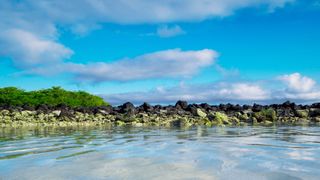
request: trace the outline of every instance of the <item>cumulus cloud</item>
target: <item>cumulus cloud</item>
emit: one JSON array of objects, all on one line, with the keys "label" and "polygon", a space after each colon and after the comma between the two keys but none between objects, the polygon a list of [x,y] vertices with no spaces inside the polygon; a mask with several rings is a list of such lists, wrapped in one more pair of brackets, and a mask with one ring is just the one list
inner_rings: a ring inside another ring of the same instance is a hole
[{"label": "cumulus cloud", "polygon": [[144,102],[157,103],[172,103],[178,100],[185,100],[191,102],[209,102],[213,103],[222,102],[247,103],[260,102],[270,99],[270,95],[268,91],[261,88],[259,85],[251,83],[245,82],[234,83],[220,82],[215,83],[194,85],[188,85],[178,86],[170,88],[166,88],[160,87],[150,91],[146,92],[135,92],[116,94],[102,95],[107,101],[113,104],[120,104],[127,101],[131,101],[137,104]]},{"label": "cumulus cloud", "polygon": [[274,98],[281,99],[285,98],[294,101],[319,101],[320,99],[320,88],[316,86],[316,81],[309,77],[301,75],[300,73],[295,73],[291,74],[288,74],[280,76],[277,79],[281,81],[285,86],[285,89],[274,92]]},{"label": "cumulus cloud", "polygon": [[[286,82],[281,87],[272,87],[270,83],[275,83],[270,81],[248,81],[246,82],[215,82],[204,84],[192,84],[186,85],[184,84],[169,88],[159,87],[153,90],[145,92],[135,92],[115,94],[102,95],[107,101],[113,104],[120,104],[127,101],[131,101],[137,104],[139,104],[145,101],[152,103],[173,103],[179,100],[185,100],[198,103],[204,102],[215,103],[238,103],[242,104],[263,103],[280,103],[288,100],[300,103],[320,102],[320,88],[313,85],[307,89],[303,89],[303,91],[289,90],[292,88],[292,84]],[[298,79],[309,80],[307,81],[313,80],[311,78],[300,75]],[[294,77],[298,75],[294,73],[295,74],[283,75],[279,77]],[[283,78],[278,78],[279,82],[283,82]]]},{"label": "cumulus cloud", "polygon": [[160,26],[157,30],[157,35],[160,37],[164,37],[164,38],[168,37],[172,37],[185,34],[185,30],[184,32],[181,27],[177,25],[172,26],[164,25],[162,26]]},{"label": "cumulus cloud", "polygon": [[40,2],[35,0],[31,0],[27,2],[30,3],[34,9],[42,12],[54,20],[68,23],[77,21],[82,22],[94,21],[99,22],[110,22],[126,24],[147,23],[157,23],[181,21],[188,21],[201,20],[217,16],[227,16],[232,14],[237,10],[243,8],[265,6],[269,10],[273,10],[276,8],[282,7],[293,0],[224,0],[174,0],[151,1],[149,0],[120,0],[116,1],[112,0],[89,0],[71,0],[67,1],[59,0],[52,1],[46,0]]},{"label": "cumulus cloud", "polygon": [[[238,9],[250,7],[267,7],[268,10],[273,10],[284,6],[294,0],[214,0],[186,0],[182,1],[178,0],[164,0],[160,1],[140,0],[103,0],[70,0],[66,1],[62,0],[44,0],[40,1],[36,0],[15,1],[7,0],[2,0],[0,3],[0,35],[1,33],[0,42],[2,50],[0,55],[10,57],[17,65],[28,66],[42,62],[46,63],[68,58],[72,55],[72,51],[59,42],[59,29],[56,27],[62,27],[71,31],[77,34],[84,35],[91,31],[89,30],[100,28],[99,24],[104,23],[130,24],[153,23],[168,23],[182,21],[199,21],[218,16],[226,16],[231,15]],[[184,32],[178,25],[171,27],[163,27],[158,30],[158,34],[163,37],[168,37],[177,35]],[[26,42],[30,41],[30,45]]]},{"label": "cumulus cloud", "polygon": [[7,56],[13,59],[15,64],[19,67],[26,67],[35,66],[41,64],[41,65],[51,63],[58,63],[65,59],[70,57],[73,53],[73,51],[66,47],[49,39],[42,39],[35,35],[29,32],[23,30],[17,29],[11,29],[4,32],[0,35],[0,55]]},{"label": "cumulus cloud", "polygon": [[297,92],[309,92],[315,86],[316,82],[312,79],[308,77],[304,76],[303,76],[299,73],[292,73],[294,74],[284,75],[277,78],[282,81],[288,86],[288,90],[290,91]]},{"label": "cumulus cloud", "polygon": [[183,51],[180,49],[173,49],[169,50],[160,51],[142,55],[134,58],[128,58],[115,61],[111,63],[98,62],[98,63],[83,64],[67,63],[58,65],[54,67],[49,67],[52,71],[42,68],[37,68],[33,69],[28,73],[45,74],[68,72],[73,74],[78,81],[85,82],[119,81],[139,80],[142,79],[156,78],[177,77],[188,77],[197,73],[202,68],[212,65],[218,56],[218,54],[215,50],[206,49],[195,51]]}]

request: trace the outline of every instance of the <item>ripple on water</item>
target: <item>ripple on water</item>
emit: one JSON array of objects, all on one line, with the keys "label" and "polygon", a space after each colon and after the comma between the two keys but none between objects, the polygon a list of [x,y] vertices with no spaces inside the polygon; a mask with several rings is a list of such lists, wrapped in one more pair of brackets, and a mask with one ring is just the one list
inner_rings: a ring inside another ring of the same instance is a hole
[{"label": "ripple on water", "polygon": [[116,128],[104,127],[86,128],[4,129],[0,130],[0,178],[17,179],[62,179],[68,177],[87,179],[104,179],[108,178],[115,179],[156,179],[185,179],[189,178],[204,179],[246,179],[317,179],[320,175],[318,168],[320,164],[320,145],[319,141],[320,127],[297,127],[260,127],[216,128],[195,127],[188,129],[149,128]]}]

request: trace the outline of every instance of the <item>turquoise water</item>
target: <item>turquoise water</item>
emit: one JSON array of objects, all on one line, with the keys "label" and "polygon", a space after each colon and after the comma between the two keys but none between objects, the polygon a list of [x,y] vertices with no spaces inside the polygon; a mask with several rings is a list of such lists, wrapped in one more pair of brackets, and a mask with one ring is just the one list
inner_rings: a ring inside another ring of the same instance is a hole
[{"label": "turquoise water", "polygon": [[219,127],[213,128],[197,127],[185,129],[110,127],[98,127],[96,128],[63,128],[11,129],[5,128],[0,130],[0,179],[135,179],[263,179],[320,179],[320,127],[245,127],[225,128]]}]

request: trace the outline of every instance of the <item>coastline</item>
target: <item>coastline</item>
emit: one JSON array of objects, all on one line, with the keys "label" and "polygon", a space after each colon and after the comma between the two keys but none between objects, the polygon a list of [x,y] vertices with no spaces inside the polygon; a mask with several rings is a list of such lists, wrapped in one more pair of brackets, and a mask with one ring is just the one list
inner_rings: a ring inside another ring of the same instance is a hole
[{"label": "coastline", "polygon": [[82,107],[73,108],[62,105],[54,107],[50,107],[46,105],[41,105],[35,108],[26,106],[20,107],[0,107],[0,127],[38,126],[86,126],[109,125],[123,126],[124,125],[130,125],[139,127],[144,126],[163,126],[168,127],[177,126],[177,127],[198,125],[207,126],[234,126],[257,125],[307,125],[320,123],[320,103],[316,103],[311,105],[297,105],[288,101],[282,104],[262,105],[255,104],[253,105],[234,105],[230,104],[210,105],[205,103],[201,104],[189,104],[185,101],[179,101],[174,105],[163,106],[157,105],[153,106],[147,103],[135,107],[132,103],[128,102],[120,106]]}]

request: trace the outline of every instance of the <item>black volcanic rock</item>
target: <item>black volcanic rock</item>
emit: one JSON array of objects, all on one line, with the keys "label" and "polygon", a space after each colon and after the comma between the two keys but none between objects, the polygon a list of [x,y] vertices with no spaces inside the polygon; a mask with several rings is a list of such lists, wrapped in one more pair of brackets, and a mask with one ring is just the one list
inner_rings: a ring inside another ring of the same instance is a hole
[{"label": "black volcanic rock", "polygon": [[33,111],[36,109],[34,107],[30,106],[25,104],[25,105],[22,106],[23,110]]},{"label": "black volcanic rock", "polygon": [[[279,124],[285,123],[292,124],[303,122],[320,122],[320,103],[316,103],[311,105],[298,105],[288,101],[282,104],[263,105],[255,104],[253,106],[247,105],[237,105],[230,104],[210,105],[206,103],[198,104],[189,104],[185,101],[179,101],[174,105],[164,105],[166,106],[157,105],[153,106],[145,102],[141,106],[135,107],[132,103],[128,102],[118,107],[107,106],[83,107],[72,107],[62,104],[55,106],[40,105],[35,108],[33,112],[24,111],[33,108],[26,106],[12,106],[4,104],[0,105],[0,119],[4,117],[8,119],[12,118],[12,123],[16,123],[16,121],[23,121],[26,119],[32,119],[44,121],[48,121],[48,123],[64,121],[69,122],[80,122],[87,121],[96,123],[114,123],[119,126],[127,124],[141,126],[141,122],[154,125],[168,125],[168,123],[175,126],[191,125],[201,125],[205,123],[206,126],[217,125],[222,125],[215,117],[224,118],[222,123],[226,125],[234,124],[241,125],[241,123],[248,123],[252,124],[261,123],[262,125]],[[218,121],[212,124],[208,121]],[[218,115],[216,112],[222,113]],[[203,117],[201,113],[205,114]]]},{"label": "black volcanic rock", "polygon": [[320,109],[312,109],[309,114],[311,118],[312,117],[316,117],[320,116]]},{"label": "black volcanic rock", "polygon": [[218,111],[219,107],[215,105],[211,106],[210,107],[210,111]]},{"label": "black volcanic rock", "polygon": [[258,112],[262,110],[263,108],[263,106],[262,105],[254,104],[252,108],[253,113],[254,112]]},{"label": "black volcanic rock", "polygon": [[188,105],[187,101],[182,101],[181,100],[177,101],[177,103],[175,105],[176,108],[179,108],[184,110],[187,109]]},{"label": "black volcanic rock", "polygon": [[219,110],[222,111],[227,111],[228,107],[226,104],[220,104],[219,106]]},{"label": "black volcanic rock", "polygon": [[46,113],[49,112],[49,107],[47,105],[43,104],[36,107],[37,112],[38,111]]},{"label": "black volcanic rock", "polygon": [[154,110],[153,106],[152,106],[149,104],[145,102],[138,108],[144,111],[145,112],[152,112]]},{"label": "black volcanic rock", "polygon": [[192,115],[197,116],[197,108],[194,104],[190,104],[189,106],[188,104],[187,111],[189,111]]},{"label": "black volcanic rock", "polygon": [[252,109],[252,106],[248,105],[243,105],[243,110],[247,110]]},{"label": "black volcanic rock", "polygon": [[233,105],[229,103],[227,105],[227,111],[242,111],[243,109],[239,104],[235,105]]},{"label": "black volcanic rock", "polygon": [[211,106],[210,105],[206,103],[202,103],[201,105],[200,103],[200,107],[205,110],[207,111],[211,109]]},{"label": "black volcanic rock", "polygon": [[281,105],[283,109],[284,108],[288,108],[295,109],[295,105],[296,107],[295,103],[289,102],[291,101],[287,101],[285,102]]},{"label": "black volcanic rock", "polygon": [[315,103],[311,105],[311,108],[319,108],[320,110],[320,103]]},{"label": "black volcanic rock", "polygon": [[124,103],[124,104],[120,106],[120,112],[123,113],[131,114],[131,115],[135,113],[135,109],[134,105],[130,102],[128,102]]},{"label": "black volcanic rock", "polygon": [[113,111],[113,110],[112,106],[102,106],[100,107],[99,108],[99,109],[105,111],[107,113],[112,113]]}]

